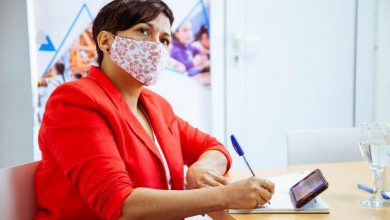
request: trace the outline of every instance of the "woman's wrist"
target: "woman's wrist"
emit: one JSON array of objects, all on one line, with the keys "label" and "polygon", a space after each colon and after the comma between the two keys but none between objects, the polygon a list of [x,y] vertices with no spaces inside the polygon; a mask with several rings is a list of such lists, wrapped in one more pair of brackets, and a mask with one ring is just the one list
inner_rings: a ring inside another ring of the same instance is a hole
[{"label": "woman's wrist", "polygon": [[217,188],[218,194],[217,198],[222,202],[222,209],[225,210],[229,208],[230,206],[229,207],[230,202],[229,201],[228,190],[229,186],[227,185],[223,186],[215,187],[216,190]]}]

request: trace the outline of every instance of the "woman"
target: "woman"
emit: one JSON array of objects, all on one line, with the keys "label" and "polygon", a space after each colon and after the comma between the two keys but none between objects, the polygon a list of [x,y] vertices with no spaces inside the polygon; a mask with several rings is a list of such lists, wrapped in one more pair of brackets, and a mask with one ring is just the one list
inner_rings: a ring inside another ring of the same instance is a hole
[{"label": "woman", "polygon": [[[93,36],[97,46],[99,67],[91,67],[88,77],[61,85],[53,93],[48,101],[39,136],[39,142],[42,153],[42,160],[36,172],[35,178],[36,196],[39,209],[35,219],[177,219],[199,214],[208,213],[215,218],[228,219],[228,213],[221,211],[230,208],[251,208],[263,204],[270,199],[274,188],[273,184],[262,179],[252,178],[228,184],[223,175],[229,169],[231,161],[229,154],[223,146],[212,137],[194,128],[175,114],[167,101],[143,86],[155,83],[162,70],[167,53],[166,49],[171,40],[172,13],[166,4],[159,0],[140,1],[118,0],[110,3],[101,9],[93,24]],[[194,190],[184,190],[183,165],[190,166],[186,175],[188,188]]]}]

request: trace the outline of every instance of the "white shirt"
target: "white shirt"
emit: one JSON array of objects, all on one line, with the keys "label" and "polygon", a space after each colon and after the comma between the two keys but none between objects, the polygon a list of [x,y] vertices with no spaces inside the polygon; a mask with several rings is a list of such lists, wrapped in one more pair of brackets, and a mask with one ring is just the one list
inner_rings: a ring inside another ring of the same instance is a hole
[{"label": "white shirt", "polygon": [[168,189],[171,189],[171,177],[167,162],[161,148],[155,135],[153,131],[153,137],[157,148],[161,156],[163,163],[166,174],[167,179],[168,183]]},{"label": "white shirt", "polygon": [[144,110],[142,106],[140,106],[140,108],[147,120],[149,124],[151,129],[152,129],[153,137],[154,141],[158,151],[159,151],[161,157],[163,162],[164,170],[165,168],[166,177],[167,181],[168,189],[171,189],[171,177],[167,162],[165,157],[160,146],[153,130],[153,127],[148,116]]}]

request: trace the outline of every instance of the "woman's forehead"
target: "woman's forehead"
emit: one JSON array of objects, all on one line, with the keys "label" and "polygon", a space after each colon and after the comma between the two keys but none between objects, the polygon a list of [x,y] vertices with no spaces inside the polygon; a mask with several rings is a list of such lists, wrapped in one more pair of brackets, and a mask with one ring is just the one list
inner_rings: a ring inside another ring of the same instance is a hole
[{"label": "woman's forehead", "polygon": [[162,29],[164,31],[170,32],[171,31],[171,27],[169,18],[163,13],[160,13],[155,19],[149,22],[148,23],[153,25],[154,27]]}]

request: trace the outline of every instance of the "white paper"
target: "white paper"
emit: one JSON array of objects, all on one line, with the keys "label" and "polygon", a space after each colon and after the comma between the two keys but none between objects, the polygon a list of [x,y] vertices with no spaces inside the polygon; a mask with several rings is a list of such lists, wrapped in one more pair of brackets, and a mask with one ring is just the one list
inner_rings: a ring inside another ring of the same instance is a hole
[{"label": "white paper", "polygon": [[296,183],[305,177],[309,172],[305,171],[303,172],[295,173],[281,176],[277,176],[268,178],[267,179],[271,181],[275,184],[275,192],[271,200],[270,199],[270,204],[266,204],[262,206],[255,209],[247,210],[242,210],[230,209],[229,212],[232,213],[329,213],[329,208],[319,196],[314,199],[301,208],[298,209],[294,207],[289,194],[290,188]]}]

